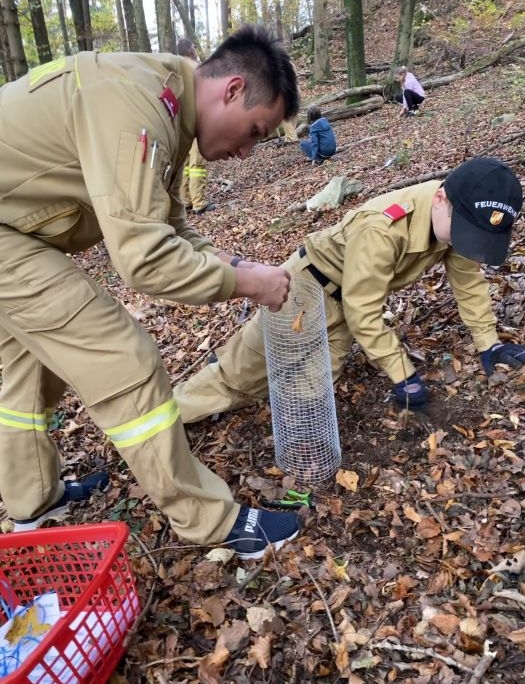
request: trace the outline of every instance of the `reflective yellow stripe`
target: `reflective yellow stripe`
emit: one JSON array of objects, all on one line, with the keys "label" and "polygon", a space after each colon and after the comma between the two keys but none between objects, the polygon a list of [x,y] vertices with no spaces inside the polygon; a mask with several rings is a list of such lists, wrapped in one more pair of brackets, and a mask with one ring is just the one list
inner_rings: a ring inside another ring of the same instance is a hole
[{"label": "reflective yellow stripe", "polygon": [[47,427],[47,421],[45,413],[36,414],[17,411],[0,406],[0,424],[24,430],[46,431]]},{"label": "reflective yellow stripe", "polygon": [[143,416],[134,420],[112,428],[105,430],[105,434],[109,437],[117,448],[132,446],[143,442],[174,424],[180,416],[180,412],[174,397]]},{"label": "reflective yellow stripe", "polygon": [[77,86],[80,90],[81,86],[81,83],[79,74],[78,70],[78,66],[77,55],[75,55],[75,62],[74,60],[75,66],[75,73]]},{"label": "reflective yellow stripe", "polygon": [[42,79],[47,76],[59,71],[64,68],[66,64],[66,60],[65,55],[52,61],[33,68],[29,71],[28,78],[30,87],[35,85]]},{"label": "reflective yellow stripe", "polygon": [[190,177],[206,177],[207,175],[207,171],[206,169],[196,168],[191,168],[190,167],[189,172]]},{"label": "reflective yellow stripe", "polygon": [[188,176],[189,176],[190,172],[190,171],[189,167],[185,166],[183,171],[183,175]]}]

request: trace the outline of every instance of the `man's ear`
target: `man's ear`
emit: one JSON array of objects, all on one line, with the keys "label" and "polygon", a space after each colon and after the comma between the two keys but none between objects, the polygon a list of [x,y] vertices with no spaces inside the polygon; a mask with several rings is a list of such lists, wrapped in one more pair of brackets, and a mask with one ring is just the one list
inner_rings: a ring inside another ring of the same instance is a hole
[{"label": "man's ear", "polygon": [[441,206],[448,201],[446,194],[446,193],[443,187],[440,187],[435,193],[433,198],[432,201],[432,206],[436,207],[436,208]]},{"label": "man's ear", "polygon": [[244,94],[245,88],[245,79],[239,75],[235,75],[230,78],[226,85],[224,93],[224,103],[228,104]]}]

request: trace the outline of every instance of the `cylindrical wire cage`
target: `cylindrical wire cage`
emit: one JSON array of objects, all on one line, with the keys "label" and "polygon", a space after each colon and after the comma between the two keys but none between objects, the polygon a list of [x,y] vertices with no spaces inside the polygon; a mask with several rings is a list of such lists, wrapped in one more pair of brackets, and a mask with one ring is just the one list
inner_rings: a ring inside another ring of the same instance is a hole
[{"label": "cylindrical wire cage", "polygon": [[279,467],[302,483],[320,483],[334,475],[340,465],[341,453],[332,380],[331,367],[322,287],[307,278],[295,277],[292,281],[289,300],[282,310],[272,314],[267,307],[262,307],[262,317],[276,460]]}]

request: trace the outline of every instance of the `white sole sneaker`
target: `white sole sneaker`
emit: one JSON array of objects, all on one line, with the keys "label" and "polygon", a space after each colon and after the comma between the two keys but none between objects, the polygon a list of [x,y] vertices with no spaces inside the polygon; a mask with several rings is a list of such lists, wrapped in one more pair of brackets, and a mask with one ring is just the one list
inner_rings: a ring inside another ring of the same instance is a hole
[{"label": "white sole sneaker", "polygon": [[264,555],[269,547],[269,546],[273,546],[275,551],[279,551],[283,547],[285,543],[294,539],[298,536],[300,530],[298,530],[287,538],[267,545],[267,546],[260,550],[251,552],[247,552],[235,551],[236,555],[243,560],[255,560],[263,558]]},{"label": "white sole sneaker", "polygon": [[14,533],[29,531],[33,531],[39,528],[42,524],[48,520],[54,520],[61,519],[66,516],[70,508],[71,502],[68,502],[64,505],[45,512],[36,518],[26,522],[18,521],[14,522]]}]

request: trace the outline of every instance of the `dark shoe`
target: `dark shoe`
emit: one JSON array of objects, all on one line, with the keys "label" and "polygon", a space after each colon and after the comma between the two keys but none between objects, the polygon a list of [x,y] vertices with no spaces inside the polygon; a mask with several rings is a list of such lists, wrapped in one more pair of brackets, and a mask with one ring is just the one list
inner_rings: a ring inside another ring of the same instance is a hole
[{"label": "dark shoe", "polygon": [[35,530],[43,524],[46,520],[58,518],[67,513],[72,502],[86,500],[90,497],[93,491],[98,489],[100,491],[104,490],[109,484],[109,475],[102,471],[88,476],[80,481],[65,482],[65,490],[63,495],[59,501],[46,511],[34,518],[23,520],[14,520],[14,532],[19,532]]},{"label": "dark shoe", "polygon": [[203,214],[207,211],[211,211],[215,210],[216,206],[216,205],[212,203],[208,203],[206,206],[200,209],[194,209],[193,213],[197,215]]},{"label": "dark shoe", "polygon": [[274,545],[275,550],[279,550],[286,541],[294,539],[299,533],[299,521],[296,513],[286,512],[268,511],[242,506],[233,528],[224,543],[233,548],[239,557],[246,560],[262,558],[270,543]]}]

